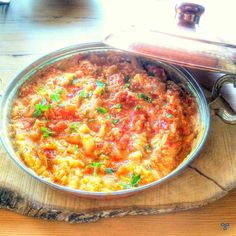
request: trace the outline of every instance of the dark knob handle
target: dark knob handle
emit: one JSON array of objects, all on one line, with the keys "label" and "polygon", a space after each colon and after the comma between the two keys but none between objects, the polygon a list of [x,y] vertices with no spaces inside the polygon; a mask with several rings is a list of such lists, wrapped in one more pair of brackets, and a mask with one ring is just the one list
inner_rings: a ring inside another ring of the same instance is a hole
[{"label": "dark knob handle", "polygon": [[177,4],[175,8],[176,12],[176,17],[178,20],[178,24],[182,26],[186,26],[192,28],[194,28],[196,24],[199,24],[200,18],[203,13],[204,13],[205,9],[203,6],[193,3],[188,3],[187,2],[183,3]]}]

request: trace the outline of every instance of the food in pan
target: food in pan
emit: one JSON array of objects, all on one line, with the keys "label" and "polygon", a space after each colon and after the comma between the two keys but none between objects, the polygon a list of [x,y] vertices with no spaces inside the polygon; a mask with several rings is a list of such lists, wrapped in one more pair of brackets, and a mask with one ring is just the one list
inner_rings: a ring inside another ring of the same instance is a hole
[{"label": "food in pan", "polygon": [[82,54],[75,56],[66,63],[59,63],[43,69],[21,86],[13,102],[10,117],[10,129],[12,141],[15,149],[23,162],[40,176],[54,183],[76,189],[95,192],[108,192],[133,188],[147,184],[164,177],[180,165],[191,151],[198,134],[198,113],[197,104],[194,97],[179,85],[170,80],[163,69],[153,63],[137,59],[117,52],[108,52],[104,53],[96,53]]}]

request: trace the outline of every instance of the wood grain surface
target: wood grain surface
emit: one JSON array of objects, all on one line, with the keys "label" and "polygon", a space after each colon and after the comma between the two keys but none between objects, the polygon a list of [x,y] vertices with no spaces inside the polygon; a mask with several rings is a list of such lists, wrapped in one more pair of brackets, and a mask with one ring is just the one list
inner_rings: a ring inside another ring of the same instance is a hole
[{"label": "wood grain surface", "polygon": [[89,236],[93,235],[110,236],[129,236],[133,235],[140,236],[146,235],[151,236],[157,236],[161,235],[168,236],[236,236],[236,189],[225,197],[203,208],[181,212],[149,216],[132,216],[102,220],[96,223],[80,224],[71,224],[60,222],[51,222],[35,219],[17,214],[16,213],[3,210],[0,211],[0,236],[13,236],[17,235],[32,236],[59,236],[70,235]]},{"label": "wood grain surface", "polygon": [[[73,222],[93,221],[103,217],[166,212],[180,210],[204,205],[227,194],[230,189],[234,187],[236,175],[236,128],[225,124],[218,118],[213,116],[209,138],[199,157],[178,176],[159,187],[129,198],[105,202],[82,199],[53,190],[31,178],[21,170],[8,158],[2,153],[0,160],[0,204],[2,208],[14,209],[23,214],[30,215],[40,218],[58,219]],[[101,40],[105,33],[115,27],[119,28],[138,20],[143,8],[144,1],[136,2],[136,13],[135,17],[130,17],[130,10],[135,1],[63,0],[28,0],[22,1],[12,0],[7,12],[2,11],[0,15],[0,77],[3,81],[3,87],[27,65],[44,54],[59,48],[79,43],[97,41]],[[236,195],[234,191],[227,197],[202,209],[172,214],[166,214],[159,216],[131,217],[113,219],[99,223],[80,226],[74,226],[35,220],[4,211],[0,211],[0,235],[25,235],[29,234],[42,235],[54,235],[73,234],[77,232],[81,235],[89,235],[96,233],[103,235],[129,235],[133,234],[140,235],[146,234],[151,235],[231,235],[236,234],[236,223],[235,206]],[[170,1],[154,1],[161,4],[163,11],[173,7],[175,3]],[[211,83],[201,77],[203,84],[209,87]],[[150,3],[149,12],[157,12]],[[101,209],[107,209],[105,213],[101,215]],[[227,226],[227,230],[223,230],[223,223]],[[89,215],[82,215],[86,210]],[[231,104],[235,105],[235,98]],[[150,18],[145,22],[150,22]]]}]

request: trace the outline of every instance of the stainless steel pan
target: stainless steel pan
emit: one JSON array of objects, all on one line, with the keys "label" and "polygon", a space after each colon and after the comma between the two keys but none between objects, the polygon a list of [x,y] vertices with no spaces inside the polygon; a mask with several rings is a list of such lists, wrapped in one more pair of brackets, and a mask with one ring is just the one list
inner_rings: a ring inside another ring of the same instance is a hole
[{"label": "stainless steel pan", "polygon": [[[100,43],[91,43],[87,44],[84,44],[68,47],[51,53],[43,57],[29,65],[11,81],[5,90],[2,96],[0,117],[1,117],[0,127],[2,144],[10,157],[15,163],[27,173],[36,179],[50,186],[69,193],[75,194],[79,196],[99,199],[108,198],[112,198],[130,195],[155,186],[171,178],[185,168],[197,155],[202,148],[206,140],[210,125],[210,115],[208,103],[209,102],[213,102],[219,95],[221,86],[225,83],[236,83],[236,75],[228,75],[224,76],[217,81],[213,89],[212,95],[207,103],[206,98],[202,90],[191,74],[186,69],[157,61],[152,58],[147,58],[141,57],[141,60],[146,60],[151,61],[164,68],[169,78],[180,84],[196,98],[199,112],[201,131],[198,136],[197,140],[191,152],[187,157],[176,169],[166,176],[158,180],[140,187],[107,193],[99,192],[90,192],[73,189],[53,183],[39,176],[25,165],[17,155],[12,145],[11,139],[9,136],[9,114],[11,107],[12,101],[21,85],[27,80],[31,78],[36,72],[56,63],[82,53],[92,52],[121,51]],[[218,115],[225,121],[229,123],[236,123],[236,115],[232,115],[222,108],[218,110]]]}]

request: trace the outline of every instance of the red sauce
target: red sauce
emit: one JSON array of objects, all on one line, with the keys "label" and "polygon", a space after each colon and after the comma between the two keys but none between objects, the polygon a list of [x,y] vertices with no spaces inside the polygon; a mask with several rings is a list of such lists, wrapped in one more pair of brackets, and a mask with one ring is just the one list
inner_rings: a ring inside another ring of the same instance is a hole
[{"label": "red sauce", "polygon": [[13,104],[11,116],[11,128],[13,132],[13,141],[24,162],[38,174],[54,182],[74,188],[89,191],[115,191],[139,186],[156,180],[166,175],[175,169],[184,159],[191,150],[194,141],[198,133],[198,112],[195,99],[178,85],[167,79],[164,69],[152,63],[142,65],[134,58],[117,53],[79,55],[71,61],[66,68],[55,65],[41,71],[33,78],[22,86]]}]

